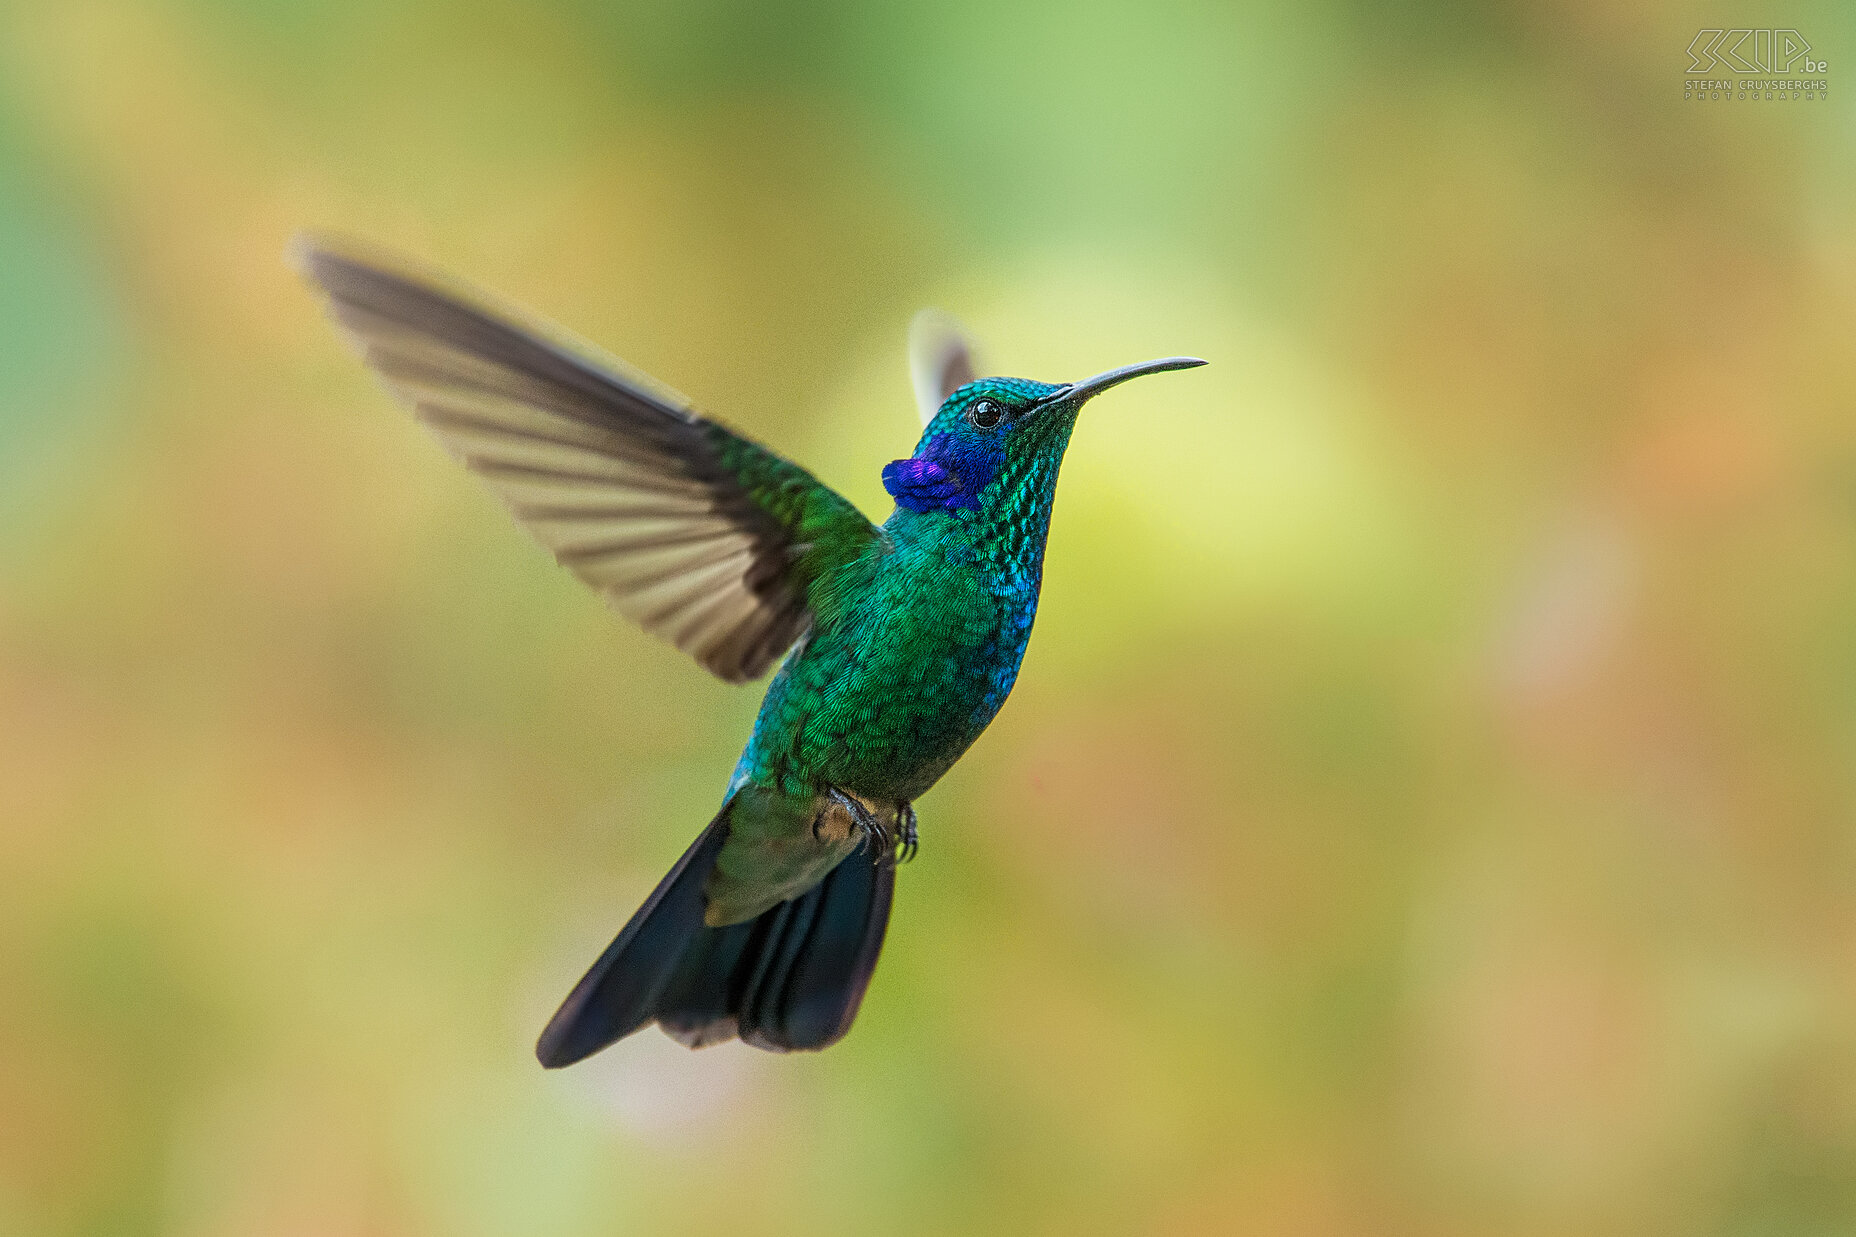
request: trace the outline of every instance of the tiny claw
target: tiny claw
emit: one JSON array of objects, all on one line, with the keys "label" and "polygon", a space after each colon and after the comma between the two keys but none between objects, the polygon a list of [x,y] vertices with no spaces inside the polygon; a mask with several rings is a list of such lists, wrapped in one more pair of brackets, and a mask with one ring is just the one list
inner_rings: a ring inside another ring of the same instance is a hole
[{"label": "tiny claw", "polygon": [[907,863],[915,857],[918,847],[918,824],[916,814],[911,803],[904,803],[899,806],[898,816],[900,843],[897,862]]},{"label": "tiny claw", "polygon": [[876,863],[893,862],[892,843],[888,832],[880,821],[866,809],[860,801],[835,787],[827,787],[826,795],[845,810],[862,833],[864,842]]}]

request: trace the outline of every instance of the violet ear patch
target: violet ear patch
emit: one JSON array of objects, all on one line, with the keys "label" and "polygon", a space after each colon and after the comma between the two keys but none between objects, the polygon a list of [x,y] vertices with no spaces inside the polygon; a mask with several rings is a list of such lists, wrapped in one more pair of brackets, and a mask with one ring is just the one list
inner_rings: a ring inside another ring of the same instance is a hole
[{"label": "violet ear patch", "polygon": [[951,435],[941,434],[930,439],[915,457],[893,461],[884,468],[882,475],[885,487],[900,506],[916,512],[943,511],[978,508],[980,492],[997,473],[1000,461],[995,456],[961,443]]},{"label": "violet ear patch", "polygon": [[909,458],[894,461],[885,466],[882,473],[883,485],[899,505],[920,512],[942,508],[961,494],[960,480],[954,472],[935,460],[924,458]]}]

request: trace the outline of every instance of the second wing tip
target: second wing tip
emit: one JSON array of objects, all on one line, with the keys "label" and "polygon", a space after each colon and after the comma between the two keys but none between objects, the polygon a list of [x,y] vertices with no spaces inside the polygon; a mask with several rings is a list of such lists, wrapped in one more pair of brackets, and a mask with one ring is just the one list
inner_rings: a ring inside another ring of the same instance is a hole
[{"label": "second wing tip", "polygon": [[282,255],[285,264],[302,276],[320,284],[326,282],[325,276],[330,265],[341,260],[344,247],[341,241],[327,234],[303,228],[293,233],[286,244]]},{"label": "second wing tip", "polygon": [[386,250],[339,233],[312,229],[301,229],[292,234],[283,252],[284,263],[306,279],[333,296],[352,281],[384,278],[430,286],[458,299],[466,298],[465,290],[449,288],[448,282],[436,272],[425,270]]}]

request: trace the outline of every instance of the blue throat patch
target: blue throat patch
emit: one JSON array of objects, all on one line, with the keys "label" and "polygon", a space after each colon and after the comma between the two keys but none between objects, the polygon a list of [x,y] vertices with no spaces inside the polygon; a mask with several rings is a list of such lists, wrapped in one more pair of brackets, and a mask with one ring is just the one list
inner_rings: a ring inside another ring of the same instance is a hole
[{"label": "blue throat patch", "polygon": [[929,439],[917,456],[888,463],[881,472],[884,486],[899,506],[918,512],[947,511],[978,508],[980,493],[998,472],[999,461],[993,454],[963,447],[952,434],[939,434]]}]

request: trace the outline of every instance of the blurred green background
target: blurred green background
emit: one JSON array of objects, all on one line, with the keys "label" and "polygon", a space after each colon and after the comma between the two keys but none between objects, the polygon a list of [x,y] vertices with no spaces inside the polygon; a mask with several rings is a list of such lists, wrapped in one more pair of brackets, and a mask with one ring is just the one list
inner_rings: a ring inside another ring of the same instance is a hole
[{"label": "blurred green background", "polygon": [[[779,5],[578,0],[0,1],[0,1237],[711,1233],[1824,1234],[1856,1232],[1856,32],[1848,4],[1371,3]],[[937,303],[971,323],[993,370],[1055,380],[1180,351],[1215,364],[1093,405],[1071,448],[1051,543],[1043,613],[1015,697],[974,753],[923,803],[924,854],[903,873],[887,952],[853,1035],[823,1056],[781,1059],[731,1045],[692,1055],[652,1032],[558,1076],[529,1056],[545,1016],[713,810],[756,704],[603,610],[369,381],[280,256],[299,226],[353,233],[497,290],[613,350],[883,514],[878,469],[915,439],[902,344],[910,313]],[[1828,100],[1684,102],[1685,48],[1708,25],[1794,26],[1830,64]]]}]

